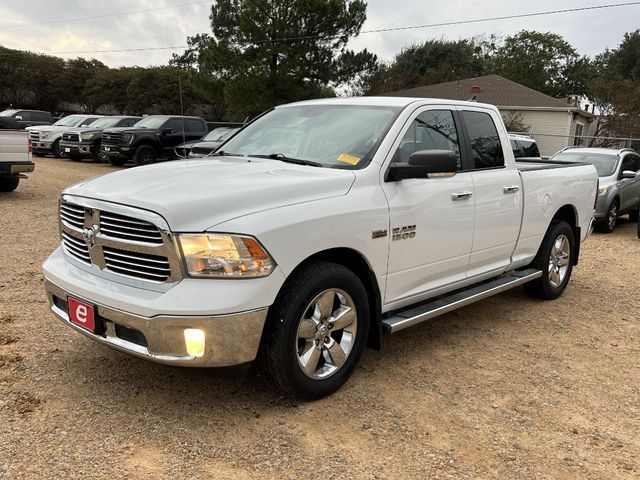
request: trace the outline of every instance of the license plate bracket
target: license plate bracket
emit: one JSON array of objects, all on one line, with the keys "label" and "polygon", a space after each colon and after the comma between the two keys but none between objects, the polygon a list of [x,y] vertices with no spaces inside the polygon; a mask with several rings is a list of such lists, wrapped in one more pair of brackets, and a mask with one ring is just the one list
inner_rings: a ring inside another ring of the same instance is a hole
[{"label": "license plate bracket", "polygon": [[93,305],[70,296],[68,296],[67,300],[69,320],[74,324],[92,333],[100,335],[104,333],[104,324],[97,314],[97,308]]}]

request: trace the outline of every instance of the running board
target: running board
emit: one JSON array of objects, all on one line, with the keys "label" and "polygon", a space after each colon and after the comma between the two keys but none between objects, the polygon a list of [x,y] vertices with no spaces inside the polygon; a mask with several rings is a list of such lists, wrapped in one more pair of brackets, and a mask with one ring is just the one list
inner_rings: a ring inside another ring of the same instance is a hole
[{"label": "running board", "polygon": [[396,312],[394,316],[382,320],[382,324],[386,333],[393,333],[418,324],[492,296],[496,295],[541,277],[543,272],[534,268],[510,273],[476,286],[441,297],[436,300],[415,306]]}]

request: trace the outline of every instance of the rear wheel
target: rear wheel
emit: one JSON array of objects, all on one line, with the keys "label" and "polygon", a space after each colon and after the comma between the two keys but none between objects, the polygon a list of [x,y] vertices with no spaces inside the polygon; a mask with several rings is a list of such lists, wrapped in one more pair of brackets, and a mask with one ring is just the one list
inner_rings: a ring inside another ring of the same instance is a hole
[{"label": "rear wheel", "polygon": [[538,252],[530,266],[542,271],[541,277],[524,285],[525,290],[529,295],[539,298],[551,300],[559,297],[564,291],[570,279],[573,267],[573,257],[575,250],[575,242],[573,230],[566,222],[559,220],[553,220],[545,236]]},{"label": "rear wheel", "polygon": [[105,152],[101,150],[101,142],[96,142],[98,143],[94,144],[93,151],[93,159],[95,162],[102,163],[106,163],[109,161],[107,156]]},{"label": "rear wheel", "polygon": [[142,145],[136,149],[134,156],[134,160],[137,165],[148,165],[156,162],[157,156],[155,149],[153,147],[146,145]]},{"label": "rear wheel", "polygon": [[270,309],[268,325],[261,348],[261,361],[277,386],[286,393],[291,393],[306,399],[317,399],[333,393],[345,383],[354,371],[360,358],[367,338],[369,322],[369,307],[366,290],[358,277],[351,271],[340,265],[322,262],[307,267],[293,275]]},{"label": "rear wheel", "polygon": [[606,233],[612,233],[616,226],[619,212],[619,208],[617,200],[614,200],[608,209],[606,218],[597,224],[596,223],[596,228],[599,232]]},{"label": "rear wheel", "polygon": [[13,191],[18,187],[20,179],[19,177],[2,177],[0,180],[0,192],[9,192]]}]

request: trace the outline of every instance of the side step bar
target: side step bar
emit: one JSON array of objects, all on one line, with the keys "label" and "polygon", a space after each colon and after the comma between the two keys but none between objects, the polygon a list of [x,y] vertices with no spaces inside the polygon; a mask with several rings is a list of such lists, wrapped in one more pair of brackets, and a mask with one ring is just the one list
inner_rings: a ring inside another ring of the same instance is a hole
[{"label": "side step bar", "polygon": [[476,286],[441,297],[436,300],[396,312],[393,316],[382,320],[382,324],[386,333],[394,333],[479,301],[511,289],[538,278],[542,276],[542,271],[534,269],[529,269],[510,273]]}]

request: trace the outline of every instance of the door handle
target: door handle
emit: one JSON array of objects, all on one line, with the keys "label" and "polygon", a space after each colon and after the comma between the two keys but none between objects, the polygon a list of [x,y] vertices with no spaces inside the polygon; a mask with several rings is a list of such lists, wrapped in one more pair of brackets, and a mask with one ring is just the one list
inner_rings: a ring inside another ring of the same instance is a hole
[{"label": "door handle", "polygon": [[510,193],[515,193],[519,191],[520,190],[520,186],[516,185],[510,185],[512,186],[507,186],[503,187],[503,193],[507,194]]},{"label": "door handle", "polygon": [[464,192],[460,192],[452,193],[451,196],[452,200],[456,201],[470,198],[472,196],[472,192],[466,191]]}]

